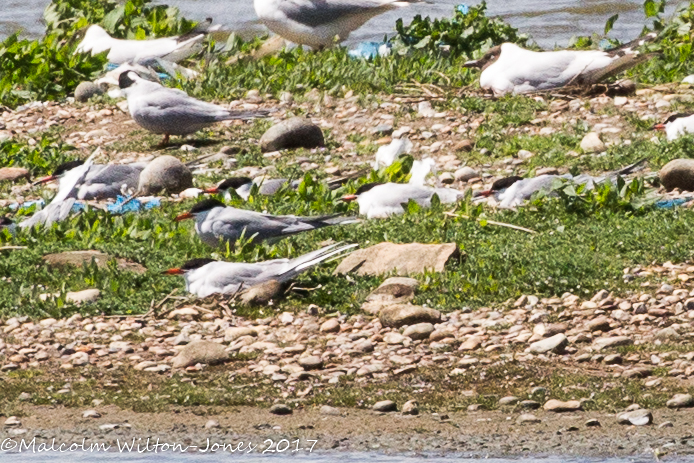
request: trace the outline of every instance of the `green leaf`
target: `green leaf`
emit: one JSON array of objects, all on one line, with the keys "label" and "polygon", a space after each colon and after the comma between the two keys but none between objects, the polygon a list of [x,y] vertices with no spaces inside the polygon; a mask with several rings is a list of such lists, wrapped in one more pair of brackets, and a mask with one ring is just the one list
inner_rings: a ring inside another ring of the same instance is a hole
[{"label": "green leaf", "polygon": [[604,35],[606,35],[613,29],[614,23],[618,20],[619,16],[619,14],[615,14],[608,19],[605,25],[604,31]]},{"label": "green leaf", "polygon": [[105,16],[102,22],[104,28],[110,33],[114,33],[119,23],[124,19],[125,13],[125,5],[120,5]]}]

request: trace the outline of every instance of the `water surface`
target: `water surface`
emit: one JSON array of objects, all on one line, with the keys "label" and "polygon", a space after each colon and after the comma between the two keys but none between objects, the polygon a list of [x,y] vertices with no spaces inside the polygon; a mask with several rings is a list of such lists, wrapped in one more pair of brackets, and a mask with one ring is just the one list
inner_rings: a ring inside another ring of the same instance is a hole
[{"label": "water surface", "polygon": [[[519,29],[531,35],[543,47],[565,46],[573,35],[589,35],[594,32],[602,32],[607,19],[614,14],[621,15],[610,35],[621,40],[629,40],[638,36],[643,28],[644,18],[641,0],[487,0],[489,15],[500,16]],[[212,18],[229,29],[249,33],[259,33],[265,30],[257,21],[251,0],[157,0],[157,2],[178,6],[186,17],[197,19]],[[428,0],[429,3],[414,4],[409,7],[386,13],[374,18],[352,34],[348,44],[366,40],[381,40],[384,35],[393,33],[396,19],[402,17],[406,23],[417,14],[439,17],[451,16],[454,7],[461,0]],[[0,37],[21,29],[27,36],[38,37],[43,33],[42,12],[50,0],[0,0]],[[472,0],[468,4],[478,4],[479,0]]]}]

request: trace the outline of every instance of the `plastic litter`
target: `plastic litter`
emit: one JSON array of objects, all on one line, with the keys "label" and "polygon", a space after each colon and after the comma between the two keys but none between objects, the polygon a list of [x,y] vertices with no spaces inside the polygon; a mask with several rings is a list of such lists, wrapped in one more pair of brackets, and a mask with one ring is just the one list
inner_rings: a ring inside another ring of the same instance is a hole
[{"label": "plastic litter", "polygon": [[356,48],[348,52],[349,56],[355,58],[372,59],[378,56],[384,57],[389,55],[391,51],[391,46],[389,43],[381,42],[360,42]]},{"label": "plastic litter", "polygon": [[694,197],[687,197],[685,198],[679,198],[663,200],[659,201],[655,203],[655,207],[661,209],[673,209],[682,205],[694,199]]},{"label": "plastic litter", "polygon": [[139,198],[135,198],[127,202],[128,198],[120,195],[117,198],[115,203],[109,204],[106,207],[107,211],[113,214],[122,214],[128,212],[138,212],[144,210],[149,210],[161,206],[161,202],[159,198],[153,197]]}]

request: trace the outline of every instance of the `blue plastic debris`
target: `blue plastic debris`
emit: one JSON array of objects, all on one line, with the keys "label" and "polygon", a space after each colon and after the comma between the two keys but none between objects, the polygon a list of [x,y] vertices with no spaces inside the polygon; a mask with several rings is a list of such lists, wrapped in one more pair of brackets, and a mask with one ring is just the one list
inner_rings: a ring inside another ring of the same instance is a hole
[{"label": "blue plastic debris", "polygon": [[[157,71],[155,70],[157,73],[157,75],[161,81],[165,81],[171,79],[171,77],[168,73],[162,72]],[[106,67],[106,71],[109,72],[114,70],[121,66],[121,65],[113,63],[107,63]]]},{"label": "blue plastic debris", "polygon": [[464,4],[460,4],[456,6],[456,11],[464,15],[468,14],[469,10],[469,9],[468,5]]},{"label": "blue plastic debris", "polygon": [[691,201],[694,197],[688,197],[686,198],[680,198],[664,200],[659,201],[655,203],[656,208],[665,209],[673,209],[687,202]]},{"label": "blue plastic debris", "polygon": [[391,45],[384,42],[362,42],[358,44],[356,48],[348,52],[349,56],[356,58],[371,59],[380,56],[389,56]]},{"label": "blue plastic debris", "polygon": [[606,51],[613,49],[615,46],[610,40],[606,39],[601,39],[598,45],[601,50]]},{"label": "blue plastic debris", "polygon": [[107,210],[114,214],[120,214],[128,212],[137,212],[143,210],[149,210],[160,206],[162,202],[157,198],[153,198],[143,202],[140,200],[135,198],[129,201],[127,197],[119,195],[117,198],[115,203],[107,205]]},{"label": "blue plastic debris", "polygon": [[35,205],[37,206],[37,209],[42,209],[46,202],[42,199],[32,201],[27,201],[21,204],[15,203],[9,205],[10,210],[17,211],[22,211],[30,208]]}]

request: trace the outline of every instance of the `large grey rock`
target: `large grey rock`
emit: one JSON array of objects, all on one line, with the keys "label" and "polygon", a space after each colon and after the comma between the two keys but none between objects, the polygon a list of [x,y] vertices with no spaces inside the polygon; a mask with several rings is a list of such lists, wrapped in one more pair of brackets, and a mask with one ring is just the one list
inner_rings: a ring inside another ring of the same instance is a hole
[{"label": "large grey rock", "polygon": [[215,342],[205,341],[196,341],[187,345],[173,358],[172,365],[175,368],[183,368],[200,363],[205,364],[213,365],[226,362],[229,358],[224,346]]},{"label": "large grey rock", "polygon": [[79,84],[76,88],[74,93],[74,97],[77,102],[87,102],[92,96],[104,94],[102,90],[99,86],[92,82],[84,81]]},{"label": "large grey rock", "polygon": [[408,327],[404,330],[403,335],[408,337],[414,340],[428,339],[430,335],[434,332],[434,328],[433,324],[429,323],[417,323],[419,324],[412,325]]},{"label": "large grey rock", "polygon": [[177,194],[188,188],[193,187],[193,177],[190,169],[175,157],[168,155],[157,157],[147,165],[140,175],[138,190],[138,195],[150,195],[157,194],[163,191],[169,194]]},{"label": "large grey rock", "polygon": [[438,323],[441,319],[441,315],[439,311],[433,309],[412,305],[394,305],[384,308],[380,313],[379,318],[383,326],[397,328],[407,325],[413,325],[419,323]]},{"label": "large grey rock", "polygon": [[323,366],[323,361],[320,356],[312,355],[311,356],[301,357],[298,362],[300,366],[306,370],[310,370],[321,369]]},{"label": "large grey rock", "polygon": [[694,191],[694,159],[676,159],[668,163],[660,170],[659,175],[661,183],[665,189],[669,191],[678,188],[685,191]]},{"label": "large grey rock", "polygon": [[420,283],[415,279],[406,277],[392,277],[387,279],[367,297],[361,309],[376,316],[384,306],[395,304],[409,302],[414,298],[416,289]]},{"label": "large grey rock", "polygon": [[633,425],[637,426],[650,425],[653,421],[653,417],[651,412],[647,410],[643,409],[638,409],[631,411],[622,413],[617,416],[617,420],[619,424]]},{"label": "large grey rock", "polygon": [[422,244],[418,243],[404,244],[396,244],[388,242],[384,242],[368,248],[360,249],[352,253],[343,260],[335,270],[335,274],[355,272],[359,275],[378,275],[393,272],[401,276],[420,273],[430,270],[437,272],[442,272],[447,262],[460,256],[460,251],[455,243],[439,244]]},{"label": "large grey rock", "polygon": [[534,343],[529,346],[528,351],[531,353],[541,354],[549,352],[559,353],[563,352],[564,349],[568,342],[567,338],[562,332],[551,337],[538,341]]},{"label": "large grey rock", "polygon": [[315,148],[324,145],[324,137],[320,127],[312,123],[311,120],[304,117],[294,117],[274,125],[263,134],[260,140],[260,147],[262,152],[268,152],[294,148]]}]

